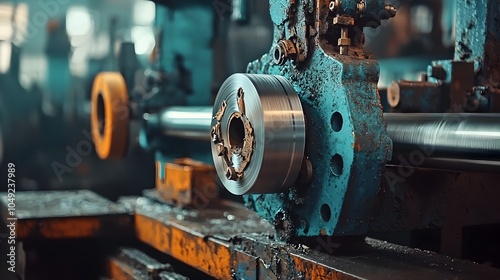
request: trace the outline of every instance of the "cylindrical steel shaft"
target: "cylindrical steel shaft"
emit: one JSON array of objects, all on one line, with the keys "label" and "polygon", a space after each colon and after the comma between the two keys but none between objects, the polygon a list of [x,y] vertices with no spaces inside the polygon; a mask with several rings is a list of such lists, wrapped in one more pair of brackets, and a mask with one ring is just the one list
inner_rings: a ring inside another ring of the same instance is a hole
[{"label": "cylindrical steel shaft", "polygon": [[391,164],[400,165],[411,165],[415,167],[441,168],[445,169],[482,170],[487,169],[500,171],[500,114],[390,114],[383,114],[387,124],[388,133],[393,142],[394,155]]},{"label": "cylindrical steel shaft", "polygon": [[[421,167],[457,170],[492,171],[500,171],[500,114],[407,114],[385,113],[384,117],[387,123],[387,131],[393,142],[394,157],[389,164],[396,165],[411,165],[415,167]],[[209,141],[210,137],[212,114],[213,107],[170,107],[157,114],[150,115],[147,125],[154,125],[162,134],[182,138]]]},{"label": "cylindrical steel shaft", "polygon": [[170,107],[156,114],[150,114],[147,120],[148,126],[153,127],[162,134],[169,136],[187,139],[210,141],[210,136],[212,113],[213,107],[209,106],[204,107]]}]

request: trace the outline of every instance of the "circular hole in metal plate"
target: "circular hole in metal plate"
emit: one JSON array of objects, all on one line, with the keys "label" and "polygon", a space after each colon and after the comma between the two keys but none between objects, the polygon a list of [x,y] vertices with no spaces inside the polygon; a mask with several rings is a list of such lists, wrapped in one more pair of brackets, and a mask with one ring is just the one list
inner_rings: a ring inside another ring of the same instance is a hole
[{"label": "circular hole in metal plate", "polygon": [[332,158],[330,162],[331,167],[331,171],[332,171],[334,175],[339,176],[342,174],[343,168],[343,161],[342,157],[338,154],[335,154]]},{"label": "circular hole in metal plate", "polygon": [[343,119],[342,115],[339,112],[335,112],[331,117],[331,125],[332,129],[336,132],[338,132],[342,129],[343,123]]},{"label": "circular hole in metal plate", "polygon": [[320,213],[323,220],[323,221],[328,222],[330,220],[331,216],[331,210],[328,204],[323,204],[320,209]]}]

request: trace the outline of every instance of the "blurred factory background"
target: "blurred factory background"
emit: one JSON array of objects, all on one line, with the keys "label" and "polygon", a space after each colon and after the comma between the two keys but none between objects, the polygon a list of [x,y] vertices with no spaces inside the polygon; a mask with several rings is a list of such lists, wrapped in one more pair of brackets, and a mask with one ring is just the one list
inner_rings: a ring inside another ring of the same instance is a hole
[{"label": "blurred factory background", "polygon": [[[154,185],[154,165],[143,165],[151,155],[141,152],[134,153],[132,159],[112,162],[104,162],[97,159],[91,145],[89,116],[90,112],[90,93],[95,75],[102,71],[122,71],[131,80],[154,63],[154,49],[164,28],[154,25],[155,16],[170,16],[167,7],[156,11],[156,3],[145,1],[1,1],[0,6],[0,64],[2,101],[2,163],[13,161],[26,168],[18,169],[22,178],[18,187],[27,190],[60,189],[91,189],[108,196],[139,193],[145,185]],[[260,29],[242,28],[247,32],[257,32],[260,49],[239,41],[240,31],[228,30],[228,22],[221,21],[220,30],[237,43],[229,47],[226,41],[214,42],[221,51],[221,60],[226,62],[198,66],[217,68],[218,79],[222,81],[227,77],[226,73],[241,72],[245,70],[247,62],[258,57],[270,43],[272,30],[263,28],[271,25],[269,19],[256,19],[256,25]],[[191,14],[182,15],[201,21],[199,28],[209,27],[215,19],[211,17],[195,18],[206,14],[195,9]],[[210,96],[187,96],[191,105],[208,105],[213,101]],[[175,30],[183,26],[169,26],[165,32],[183,32]],[[209,32],[204,41],[208,42],[214,39]],[[198,55],[206,61],[211,53]],[[214,84],[211,90],[216,91],[218,85]],[[264,6],[263,16],[267,16],[267,10]],[[131,144],[131,149],[137,148],[136,144]]]},{"label": "blurred factory background", "polygon": [[[19,170],[23,179],[18,188],[29,190],[56,189],[90,189],[108,195],[136,193],[142,189],[141,185],[153,184],[153,167],[139,164],[149,156],[139,151],[133,155],[138,159],[110,162],[98,161],[93,151],[87,152],[90,132],[90,95],[93,79],[98,72],[118,70],[129,73],[143,70],[153,63],[155,46],[162,30],[161,26],[154,26],[155,16],[163,16],[164,10],[157,11],[155,3],[148,1],[54,1],[1,1],[0,6],[0,72],[2,76],[1,122],[3,163],[10,161],[18,162],[25,167]],[[384,28],[367,28],[365,48],[379,59],[381,71],[379,88],[387,88],[391,82],[399,79],[418,80],[432,60],[447,59],[453,57],[455,1],[402,1],[396,19],[382,23]],[[272,26],[265,3],[259,7],[251,25],[238,25],[230,22],[226,4],[219,6],[222,19],[216,22],[217,31],[225,34],[214,38],[215,59],[212,66],[216,82],[211,89],[216,92],[220,84],[230,73],[245,72],[247,62],[255,59],[269,47],[272,37]],[[210,105],[213,97],[187,96],[190,105]],[[200,26],[213,23],[205,22]]]},{"label": "blurred factory background", "polygon": [[[194,260],[191,263],[152,241],[144,241],[155,233],[164,233],[157,225],[148,224],[135,216],[136,201],[146,198],[164,203],[164,199],[153,199],[145,190],[158,188],[165,179],[164,166],[173,163],[190,166],[191,161],[179,163],[177,158],[192,158],[200,164],[214,165],[206,127],[188,120],[212,122],[212,106],[222,85],[234,73],[276,74],[278,71],[293,82],[294,90],[309,88],[309,82],[301,75],[310,69],[315,69],[314,77],[321,80],[330,75],[317,62],[327,58],[312,56],[312,52],[324,47],[320,39],[311,39],[309,57],[301,59],[293,47],[284,47],[283,53],[267,61],[292,30],[276,23],[283,15],[278,7],[292,1],[231,0],[0,0],[0,182],[7,182],[9,162],[16,165],[16,191],[41,192],[41,196],[29,196],[30,202],[50,196],[46,191],[77,191],[74,199],[66,205],[67,209],[93,202],[94,196],[80,191],[89,190],[122,207],[118,214],[128,215],[135,232],[123,225],[113,228],[119,219],[111,218],[105,231],[118,236],[97,242],[87,236],[78,241],[63,235],[61,240],[31,228],[37,234],[33,240],[25,236],[26,263],[20,262],[20,272],[27,265],[26,273],[17,273],[17,279],[93,279],[102,259],[96,257],[88,265],[76,265],[87,261],[93,254],[108,255],[118,247],[129,246],[134,249],[120,249],[120,256],[147,263],[151,259],[142,259],[142,251],[162,263],[172,264],[176,272],[197,279],[215,278],[252,279],[252,277],[241,272],[253,269],[239,266],[231,250],[229,276],[222,273],[226,268],[216,269]],[[322,226],[334,216],[337,210],[332,210],[318,198],[318,202],[302,198],[299,187],[290,190],[290,201],[272,193],[265,198],[246,194],[245,198],[221,185],[228,185],[220,174],[214,178],[219,198],[245,204],[273,224],[265,226],[253,221],[230,229],[231,236],[221,241],[230,244],[244,231],[244,225],[262,235],[269,230],[270,240],[280,235],[279,226],[288,236],[280,241],[311,245],[314,231],[322,232],[318,236],[356,235],[352,239],[358,240],[359,235],[481,263],[486,269],[484,272],[473,267],[464,278],[476,275],[499,275],[500,214],[479,210],[470,216],[481,222],[455,222],[448,228],[439,207],[456,198],[452,186],[461,190],[456,196],[472,196],[470,203],[454,204],[446,210],[469,209],[479,204],[483,196],[493,200],[498,191],[483,190],[498,186],[499,163],[446,163],[445,169],[432,164],[423,166],[432,170],[416,168],[392,189],[393,185],[379,182],[387,179],[388,170],[402,175],[395,162],[399,151],[393,152],[383,119],[392,120],[382,113],[464,113],[447,106],[449,100],[435,97],[450,88],[456,77],[445,76],[451,62],[461,59],[457,53],[457,11],[466,2],[453,0],[342,1],[357,3],[357,16],[367,8],[380,6],[390,13],[388,17],[360,24],[362,38],[352,36],[348,52],[354,58],[369,61],[358,69],[360,73],[368,63],[380,72],[375,82],[372,81],[374,70],[367,70],[363,75],[345,66],[340,71],[350,80],[370,81],[362,88],[373,95],[374,103],[367,103],[366,112],[351,111],[382,126],[372,140],[380,154],[366,156],[358,169],[378,173],[368,179],[378,183],[370,188],[375,201],[373,215],[355,225],[357,210],[338,210],[338,222],[327,231]],[[103,106],[114,106],[116,100],[102,100],[102,90],[115,94],[111,88],[121,81],[111,77],[103,77],[105,86],[99,87],[99,72],[120,72],[125,94],[127,122],[108,119]],[[473,78],[476,95],[467,91],[466,101],[475,104],[472,110],[464,104],[465,113],[499,113],[499,102],[492,90],[485,96],[484,92],[495,87],[482,86],[482,78]],[[103,151],[105,143],[95,143],[93,112],[100,122],[101,136],[107,133],[104,123],[125,127],[119,150]],[[309,100],[304,108],[306,125],[316,126],[320,117],[335,129],[335,117],[325,114],[331,106],[310,101],[322,94],[306,96],[299,91],[300,100]],[[188,214],[190,205],[172,214],[173,219],[200,222],[191,228],[194,237],[206,232],[204,221],[214,227],[226,228],[210,220],[212,213]],[[326,48],[325,55],[339,63],[351,63],[345,60],[340,39],[327,40],[334,50]],[[274,279],[314,279],[314,277],[270,266]],[[343,36],[345,30],[332,28],[323,32],[308,20],[307,38],[324,35]],[[384,266],[383,261],[367,264],[354,278],[372,275],[377,279],[386,278],[374,268]],[[311,3],[324,2],[331,14],[337,12],[341,1],[297,1],[311,9],[321,9]],[[304,166],[312,161],[300,159],[298,178],[314,186],[319,172],[305,179]],[[316,218],[304,223],[299,216],[305,214],[295,209],[321,209]],[[424,269],[423,278],[448,277],[440,267]],[[355,175],[350,174],[343,184],[363,191],[370,182],[352,183]],[[406,258],[404,265],[398,266],[394,257],[390,273],[413,269]],[[146,275],[122,279],[185,279],[175,276]],[[171,217],[148,202],[141,206],[146,213],[158,210],[158,217]],[[163,116],[184,116],[178,128],[175,122],[164,124]],[[61,262],[59,277],[51,278],[51,262]],[[430,181],[443,188],[438,191],[423,188],[415,192],[415,186],[428,186]],[[324,160],[326,169],[335,173],[335,158]],[[478,63],[461,77],[481,74]],[[304,8],[286,10],[307,16],[315,13]],[[448,258],[429,257],[429,263],[447,264]],[[230,221],[239,215],[223,210],[224,218]],[[498,9],[498,5],[488,0],[473,0]],[[52,193],[52,198],[62,201],[71,197]],[[362,153],[366,147],[350,146],[347,149]],[[271,279],[271,274],[254,275],[253,279]],[[42,215],[39,223],[50,221],[52,214]],[[304,153],[313,154],[309,137]],[[344,83],[324,87],[336,92]],[[484,191],[477,196],[470,195],[475,187]],[[356,266],[347,264],[337,270],[349,270]],[[348,169],[348,163],[340,162],[340,171]],[[93,95],[100,95],[99,104],[93,104]],[[0,279],[13,276],[0,270]],[[432,214],[424,210],[426,204],[432,205]],[[268,214],[279,208],[273,221]],[[192,135],[179,127],[189,125]],[[398,102],[391,100],[397,87]],[[411,274],[394,274],[405,280]],[[301,28],[291,37],[301,38]],[[203,236],[202,241],[212,238],[210,232]],[[301,24],[301,16],[290,24]],[[376,250],[387,250],[381,242]],[[447,268],[441,268],[451,275],[455,272]],[[376,160],[381,167],[368,165]],[[68,253],[68,248],[75,248],[75,254]],[[41,212],[46,206],[35,205]],[[142,231],[136,227],[152,226]],[[301,42],[293,41],[298,50]],[[378,258],[373,251],[370,260]],[[325,106],[313,114],[317,106]],[[320,165],[312,159],[315,169]],[[353,253],[360,249],[348,247]],[[324,265],[336,271],[330,263]],[[179,197],[173,199],[178,207]],[[329,254],[319,249],[318,254]],[[8,190],[2,185],[0,191]]]},{"label": "blurred factory background", "polygon": [[[110,162],[99,161],[93,151],[91,138],[86,137],[90,132],[90,93],[94,76],[101,71],[115,71],[121,68],[137,69],[145,67],[155,44],[154,20],[156,7],[151,1],[1,1],[0,6],[0,36],[1,44],[0,59],[2,79],[1,86],[3,163],[14,162],[23,167],[19,169],[19,189],[32,190],[55,189],[94,189],[111,196],[118,192],[137,193],[140,183],[153,184],[153,168],[141,167],[140,161],[148,158],[148,154],[136,153],[134,160]],[[120,51],[133,53],[133,61],[120,60]],[[133,49],[121,48],[125,42],[135,42],[137,57]]]}]

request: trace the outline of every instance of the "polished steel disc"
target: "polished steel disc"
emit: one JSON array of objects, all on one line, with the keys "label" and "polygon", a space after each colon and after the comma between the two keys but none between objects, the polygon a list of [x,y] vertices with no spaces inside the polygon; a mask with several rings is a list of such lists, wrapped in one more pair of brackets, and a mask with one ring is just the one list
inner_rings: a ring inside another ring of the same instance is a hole
[{"label": "polished steel disc", "polygon": [[231,193],[239,195],[253,193],[274,193],[281,192],[292,186],[296,179],[302,163],[305,145],[305,124],[303,112],[299,97],[289,82],[283,77],[271,75],[234,74],[225,81],[220,89],[214,105],[211,136],[212,136],[212,152],[215,166],[219,177],[224,185]]}]

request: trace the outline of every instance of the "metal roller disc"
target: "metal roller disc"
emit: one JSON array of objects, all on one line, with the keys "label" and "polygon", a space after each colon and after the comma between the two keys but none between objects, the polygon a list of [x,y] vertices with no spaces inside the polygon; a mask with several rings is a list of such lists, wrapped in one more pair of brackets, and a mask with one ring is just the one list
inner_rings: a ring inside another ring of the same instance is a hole
[{"label": "metal roller disc", "polygon": [[292,186],[296,179],[302,163],[305,146],[305,120],[299,97],[289,82],[283,77],[271,75],[234,74],[225,81],[220,89],[214,105],[211,136],[212,140],[212,154],[218,175],[225,187],[232,193],[238,195],[254,193],[276,193],[281,192]]},{"label": "metal roller disc", "polygon": [[123,77],[120,73],[110,72],[101,72],[96,77],[93,84],[91,101],[92,103],[91,118],[92,136],[95,146],[97,155],[102,159],[111,159],[120,158],[124,156],[126,152],[130,121],[129,120],[129,113],[127,88]]}]

